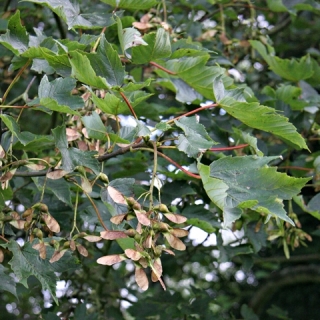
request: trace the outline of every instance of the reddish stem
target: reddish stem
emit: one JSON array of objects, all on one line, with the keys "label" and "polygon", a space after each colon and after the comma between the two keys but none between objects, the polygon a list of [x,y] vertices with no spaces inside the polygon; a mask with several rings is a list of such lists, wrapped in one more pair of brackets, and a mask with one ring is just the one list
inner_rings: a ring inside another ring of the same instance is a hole
[{"label": "reddish stem", "polygon": [[200,107],[189,112],[185,113],[184,114],[173,119],[168,120],[167,122],[168,124],[174,122],[174,120],[177,120],[181,118],[181,117],[188,116],[203,110],[212,108],[218,106],[217,102],[206,106]]},{"label": "reddish stem", "polygon": [[153,61],[150,61],[149,63],[154,66],[157,67],[157,68],[162,70],[169,74],[173,75],[177,75],[177,73],[169,70]]},{"label": "reddish stem", "polygon": [[138,119],[137,115],[136,115],[130,102],[123,92],[119,91],[121,92],[119,92],[122,97],[126,103],[129,108],[131,113],[134,117],[136,119]]},{"label": "reddish stem", "polygon": [[6,242],[9,242],[9,240],[8,240],[4,237],[1,235],[0,234],[0,238]]},{"label": "reddish stem", "polygon": [[250,145],[248,144],[241,144],[241,145],[229,147],[225,147],[211,148],[207,150],[209,151],[227,151],[239,149],[244,148]]},{"label": "reddish stem", "polygon": [[196,179],[201,179],[200,175],[194,174],[185,169],[176,162],[164,154],[158,151],[157,150],[157,154],[164,158],[185,173],[191,177],[195,178]]}]

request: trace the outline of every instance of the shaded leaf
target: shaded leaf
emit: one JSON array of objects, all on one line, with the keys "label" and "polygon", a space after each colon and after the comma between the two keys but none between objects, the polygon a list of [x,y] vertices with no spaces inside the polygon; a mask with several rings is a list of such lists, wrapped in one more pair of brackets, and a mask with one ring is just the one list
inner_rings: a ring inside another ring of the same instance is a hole
[{"label": "shaded leaf", "polygon": [[275,167],[269,167],[266,165],[277,157],[241,156],[243,157],[226,157],[213,162],[209,167],[199,163],[198,168],[206,191],[211,200],[223,211],[225,225],[228,226],[234,221],[240,217],[244,209],[249,208],[261,213],[270,214],[293,224],[292,220],[286,215],[282,202],[291,198],[300,191],[309,178],[296,178],[288,176],[286,174],[277,172]]},{"label": "shaded leaf", "polygon": [[82,117],[81,119],[84,124],[87,131],[88,136],[91,138],[104,141],[108,139],[107,138],[106,128],[97,112],[92,112],[92,114],[87,116]]},{"label": "shaded leaf", "polygon": [[6,244],[2,244],[2,246],[8,249],[12,252],[13,256],[9,263],[11,266],[19,282],[28,288],[27,279],[32,275],[36,277],[40,282],[42,286],[43,290],[48,290],[52,297],[55,302],[58,303],[55,293],[57,277],[53,271],[48,261],[46,260],[39,259],[39,253],[31,247],[31,243],[27,243],[21,248],[16,241],[11,241]]},{"label": "shaded leaf", "polygon": [[26,28],[21,25],[20,15],[20,11],[18,9],[15,14],[9,19],[8,24],[8,28],[6,33],[0,36],[0,43],[7,48],[13,52],[17,56],[26,51],[28,47],[29,37],[27,31],[26,33]]},{"label": "shaded leaf", "polygon": [[82,152],[81,150],[74,148],[68,148],[68,144],[66,136],[66,128],[63,126],[59,126],[52,130],[55,140],[57,148],[60,150],[62,158],[62,169],[67,172],[72,172],[76,168],[82,166],[91,169],[94,173],[98,175],[100,171],[98,160],[94,156],[97,152],[90,151]]},{"label": "shaded leaf", "polygon": [[188,156],[193,157],[197,157],[199,153],[204,151],[211,147],[215,143],[210,137],[206,131],[204,126],[198,122],[195,116],[190,117],[183,117],[178,120],[175,120],[175,124],[185,132],[185,135],[179,135],[178,150],[185,152]]},{"label": "shaded leaf", "polygon": [[0,291],[7,291],[14,295],[17,299],[18,298],[16,290],[16,283],[13,277],[10,276],[7,272],[8,269],[6,268],[1,264],[0,265],[0,275],[1,279],[0,284]]},{"label": "shaded leaf", "polygon": [[274,55],[274,49],[270,46],[265,47],[260,41],[254,40],[249,40],[250,44],[256,49],[268,64],[271,70],[283,78],[295,82],[309,78],[314,74],[313,65],[309,55],[307,55],[298,60],[296,59],[282,59]]},{"label": "shaded leaf", "polygon": [[39,98],[36,99],[30,102],[28,105],[33,106],[39,104],[53,111],[64,113],[75,114],[80,115],[76,110],[81,108],[84,106],[84,102],[82,98],[78,96],[71,95],[71,91],[75,88],[76,84],[75,79],[69,78],[57,78],[50,83],[46,75],[44,75],[40,83],[38,91]]}]

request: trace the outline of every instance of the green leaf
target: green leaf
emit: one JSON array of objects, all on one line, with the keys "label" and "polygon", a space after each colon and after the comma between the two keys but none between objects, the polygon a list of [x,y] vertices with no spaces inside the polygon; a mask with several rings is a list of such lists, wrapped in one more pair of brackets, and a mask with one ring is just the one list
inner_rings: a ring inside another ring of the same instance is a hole
[{"label": "green leaf", "polygon": [[114,86],[120,86],[123,84],[125,75],[124,67],[123,67],[117,51],[113,48],[111,44],[106,41],[104,34],[101,39],[99,47],[97,53],[88,54],[87,57],[90,61],[90,63],[96,74],[98,76],[105,78],[109,85]]},{"label": "green leaf", "polygon": [[287,12],[288,10],[283,4],[282,0],[267,0],[267,4],[270,10],[274,12]]},{"label": "green leaf", "polygon": [[289,104],[293,111],[294,110],[301,110],[308,105],[306,101],[300,99],[302,93],[302,89],[301,88],[289,85],[281,85],[276,91],[276,97],[281,100],[285,102],[287,104]]},{"label": "green leaf", "polygon": [[277,159],[277,157],[241,156],[243,157],[226,157],[213,162],[209,167],[199,163],[198,168],[206,191],[211,200],[223,211],[224,223],[227,226],[240,217],[244,209],[249,209],[262,213],[272,215],[293,224],[283,208],[283,200],[289,200],[300,191],[300,190],[310,178],[296,178],[288,176],[286,174],[277,172],[275,167],[268,167],[267,164],[271,161]]},{"label": "green leaf", "polygon": [[60,54],[49,49],[44,47],[31,47],[21,55],[21,56],[34,59],[37,58],[41,59],[45,61],[60,75],[64,77],[69,77],[71,74],[71,66],[68,55],[65,53]]},{"label": "green leaf", "polygon": [[49,8],[55,13],[64,21],[68,24],[68,29],[78,28],[85,29],[92,29],[106,27],[116,23],[115,22],[113,15],[111,14],[100,13],[80,14],[80,10],[78,2],[71,2],[68,0],[64,0],[62,4],[60,1],[54,0],[26,0],[24,1],[40,4]]},{"label": "green leaf", "polygon": [[[103,99],[99,98],[92,92],[91,98],[98,108],[107,114],[112,115],[117,115],[122,114],[126,115],[131,114],[129,109],[126,103],[123,98],[119,98],[115,95],[111,93],[107,93]],[[135,91],[131,92],[124,92],[124,93],[130,102],[132,107],[134,108],[140,103],[152,96],[153,95],[143,91]]]},{"label": "green leaf", "polygon": [[219,104],[225,111],[248,126],[254,128],[269,132],[278,136],[295,147],[300,148],[308,149],[306,143],[300,134],[297,132],[295,127],[289,122],[287,118],[278,114],[275,109],[261,105],[256,102],[249,103],[245,102],[239,102],[230,97],[226,97],[221,100]]},{"label": "green leaf", "polygon": [[143,137],[150,136],[151,134],[151,132],[149,128],[141,121],[135,119],[137,125],[136,128],[136,136],[139,137]]},{"label": "green leaf", "polygon": [[[213,80],[219,75],[223,74],[226,71],[222,68],[217,66],[207,66],[205,65],[209,58],[209,54],[203,53],[202,55],[194,57],[184,57],[177,59],[172,59],[166,62],[164,66],[169,70],[176,73],[180,78],[199,93],[208,99],[215,100],[212,90]],[[232,83],[232,79],[227,77],[223,77],[224,84],[227,88]]]},{"label": "green leaf", "polygon": [[41,104],[43,106],[51,110],[59,112],[80,115],[76,110],[81,108],[84,106],[84,102],[81,97],[72,95],[71,92],[76,86],[76,80],[71,78],[58,78],[50,82],[45,74],[40,83],[38,91],[39,98],[32,101],[29,105]]},{"label": "green leaf", "polygon": [[241,314],[244,320],[259,320],[259,317],[253,312],[251,308],[250,308],[245,304],[241,306]]},{"label": "green leaf", "polygon": [[176,100],[177,100],[184,103],[189,103],[193,102],[197,100],[201,101],[202,99],[202,95],[200,94],[193,88],[184,81],[180,79],[171,78],[169,79],[161,79],[157,81],[158,84],[176,93]]},{"label": "green leaf", "polygon": [[274,55],[274,49],[268,45],[268,52],[264,45],[260,42],[255,40],[249,40],[250,43],[254,49],[256,49],[268,64],[271,70],[283,78],[295,82],[309,78],[314,74],[313,64],[309,55],[303,56],[300,60],[292,59],[282,59]]},{"label": "green leaf", "polygon": [[213,84],[213,89],[216,101],[220,102],[223,98],[228,97],[234,98],[236,101],[245,102],[244,94],[243,93],[245,89],[244,88],[228,89],[230,90],[225,89],[225,86],[223,80],[223,75],[219,75],[214,79]]},{"label": "green leaf", "polygon": [[140,1],[132,0],[101,0],[101,1],[110,5],[116,8],[128,9],[130,10],[131,9],[135,11],[138,10],[143,10],[148,9],[154,6],[158,3],[159,3],[159,0],[138,0]]},{"label": "green leaf", "polygon": [[9,187],[3,189],[2,187],[0,190],[0,211],[2,211],[5,206],[5,202],[8,200],[12,200],[13,196],[13,192],[10,186],[7,186]]},{"label": "green leaf", "polygon": [[107,139],[106,128],[97,112],[93,112],[91,115],[82,117],[81,119],[84,124],[87,131],[88,136],[91,138],[99,140],[104,141]]},{"label": "green leaf", "polygon": [[210,148],[215,143],[210,137],[206,131],[204,126],[198,122],[196,116],[190,117],[183,117],[178,120],[175,120],[175,124],[184,131],[185,135],[179,134],[178,148],[179,150],[185,152],[188,156],[193,157],[197,157],[199,153],[204,151]]},{"label": "green leaf", "polygon": [[7,272],[8,269],[6,268],[1,264],[0,265],[0,279],[1,277],[0,286],[0,291],[7,291],[14,295],[18,300],[18,298],[16,290],[16,283],[13,277],[10,276]]},{"label": "green leaf", "polygon": [[108,83],[104,77],[98,76],[92,66],[91,66],[89,58],[84,54],[77,51],[72,51],[74,52],[69,53],[69,60],[72,67],[72,75],[81,82],[97,88],[104,89],[108,89],[110,85]]},{"label": "green leaf", "polygon": [[59,126],[52,130],[56,143],[56,147],[60,150],[62,158],[62,165],[61,169],[62,169],[68,172],[72,172],[78,167],[82,166],[91,169],[95,174],[99,174],[100,168],[98,160],[95,158],[96,152],[88,151],[84,152],[78,149],[74,148],[68,148],[68,145],[66,135],[66,130],[65,126]]},{"label": "green leaf", "polygon": [[188,217],[187,224],[197,227],[210,234],[216,232],[216,230],[221,228],[221,223],[216,220],[215,221],[212,217],[212,213],[204,208],[203,206],[199,205],[190,205],[192,206],[187,206],[182,212],[183,216]]},{"label": "green leaf", "polygon": [[28,46],[29,38],[27,31],[26,33],[26,28],[21,25],[20,15],[20,11],[18,9],[15,14],[9,19],[7,32],[4,34],[0,36],[0,43],[4,46],[10,50],[17,56],[18,56],[22,53],[27,50]]},{"label": "green leaf", "polygon": [[163,28],[159,28],[156,33],[151,33],[144,35],[143,40],[149,45],[145,46],[140,46],[132,48],[132,59],[133,63],[138,64],[144,64],[157,59],[170,57],[171,53],[171,47],[169,34]]},{"label": "green leaf", "polygon": [[28,288],[27,279],[31,276],[35,276],[40,282],[42,286],[43,290],[48,290],[50,293],[54,301],[58,304],[58,300],[55,293],[57,277],[54,272],[48,260],[44,260],[39,258],[39,252],[31,247],[33,246],[28,242],[21,248],[16,241],[13,240],[1,246],[6,248],[12,252],[13,256],[9,263],[11,266],[19,282]]},{"label": "green leaf", "polygon": [[242,141],[252,147],[257,155],[261,157],[263,156],[263,152],[259,150],[258,146],[257,145],[257,138],[256,138],[250,134],[237,128],[233,128],[233,130],[240,139],[242,143]]},{"label": "green leaf", "polygon": [[296,204],[300,206],[300,207],[303,211],[308,213],[318,220],[320,220],[320,194],[318,194],[312,198],[307,205],[305,203],[302,195],[294,196],[293,199]]}]

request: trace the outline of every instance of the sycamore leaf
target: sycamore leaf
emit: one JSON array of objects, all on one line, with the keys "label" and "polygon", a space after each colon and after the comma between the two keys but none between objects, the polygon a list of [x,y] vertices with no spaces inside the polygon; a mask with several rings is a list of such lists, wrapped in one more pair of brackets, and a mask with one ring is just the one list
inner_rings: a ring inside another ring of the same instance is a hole
[{"label": "sycamore leaf", "polygon": [[296,130],[296,129],[288,120],[288,118],[278,114],[275,109],[261,105],[256,102],[249,103],[247,102],[239,102],[230,97],[224,97],[218,104],[228,113],[245,124],[250,127],[269,132],[282,138],[284,141],[293,145],[297,148],[301,148],[308,149],[306,143],[300,134]]},{"label": "sycamore leaf", "polygon": [[[206,62],[209,60],[210,55],[206,53],[200,53],[202,54],[194,57],[183,56],[182,58],[168,60],[164,65],[167,69],[178,74],[176,75],[180,78],[191,87],[195,89],[198,93],[211,100],[215,100],[215,98],[212,89],[214,79],[219,75],[223,75],[226,70],[218,66],[206,66]],[[222,79],[226,87],[230,86],[232,83],[232,79],[228,77],[224,76]]]},{"label": "sycamore leaf", "polygon": [[266,165],[270,162],[278,157],[241,156],[243,157],[226,157],[213,162],[208,166],[199,163],[198,168],[206,191],[209,197],[223,212],[224,220],[224,224],[228,226],[240,217],[244,209],[250,209],[265,214],[274,216],[293,224],[292,220],[287,216],[283,206],[283,200],[288,200],[298,193],[305,184],[310,178],[296,178],[288,176],[286,174],[277,172],[275,167],[270,167]]},{"label": "sycamore leaf", "polygon": [[27,242],[22,248],[16,241],[12,241],[1,245],[6,248],[12,252],[13,256],[9,263],[13,270],[18,281],[22,284],[28,289],[27,279],[31,276],[35,276],[40,282],[42,286],[43,290],[48,290],[50,293],[54,301],[58,304],[58,300],[55,293],[57,277],[49,262],[47,260],[39,259],[39,253],[37,250],[33,249],[31,244]]},{"label": "sycamore leaf", "polygon": [[9,19],[7,32],[4,34],[0,36],[0,43],[4,46],[10,50],[17,56],[18,56],[22,53],[27,50],[28,46],[29,38],[27,31],[26,33],[26,28],[21,25],[20,16],[20,12],[18,9],[15,14]]},{"label": "sycamore leaf", "polygon": [[270,46],[265,47],[260,41],[254,40],[249,40],[250,43],[254,49],[256,49],[268,64],[271,70],[283,78],[295,82],[309,78],[314,74],[313,64],[309,55],[303,56],[300,60],[294,59],[282,59],[274,55],[274,49]]},{"label": "sycamore leaf", "polygon": [[51,110],[59,112],[80,115],[76,110],[81,108],[84,106],[84,102],[82,98],[78,96],[71,95],[71,91],[75,88],[76,84],[76,80],[71,78],[57,78],[50,83],[46,75],[44,75],[41,81],[38,89],[38,93],[39,97],[28,104],[29,105],[34,105],[39,104]]},{"label": "sycamore leaf", "polygon": [[26,1],[40,4],[49,8],[58,15],[61,19],[67,23],[69,29],[77,28],[86,29],[90,29],[101,28],[109,26],[115,23],[113,14],[107,14],[99,12],[90,13],[84,14],[80,14],[79,3],[67,0],[63,0],[63,2],[55,0],[24,0]]},{"label": "sycamore leaf", "polygon": [[185,152],[188,156],[193,157],[197,157],[199,153],[204,151],[210,148],[215,143],[210,137],[206,131],[204,126],[198,122],[195,116],[190,117],[183,117],[178,120],[175,120],[175,124],[185,132],[185,135],[179,134],[178,148],[179,150]]},{"label": "sycamore leaf", "polygon": [[119,40],[122,51],[128,58],[131,58],[131,56],[127,51],[127,49],[138,46],[143,45],[148,45],[142,38],[141,34],[137,29],[133,28],[127,28],[123,29],[121,20],[118,16],[117,20],[118,34],[118,36]]},{"label": "sycamore leaf", "polygon": [[124,81],[125,73],[124,68],[119,57],[118,53],[106,39],[104,34],[101,39],[99,47],[96,53],[85,54],[89,60],[91,65],[97,76],[101,77],[106,79],[107,83],[111,86],[121,86]]},{"label": "sycamore leaf", "polygon": [[32,47],[25,51],[21,56],[34,59],[39,58],[39,60],[46,61],[49,65],[52,68],[60,75],[64,77],[69,77],[71,74],[71,66],[68,55],[65,52],[61,53],[53,51],[45,47],[41,47],[39,46],[37,47]]},{"label": "sycamore leaf", "polygon": [[89,137],[98,140],[105,141],[107,137],[106,130],[106,128],[97,112],[92,112],[92,114],[87,116],[82,117],[81,119],[85,126],[87,133]]},{"label": "sycamore leaf", "polygon": [[104,89],[108,89],[110,85],[107,81],[105,77],[97,76],[97,74],[90,62],[89,58],[85,53],[81,53],[77,51],[72,51],[74,52],[69,53],[69,60],[72,67],[72,75],[81,82],[97,88]]},{"label": "sycamore leaf", "polygon": [[63,126],[59,126],[52,130],[56,143],[56,147],[60,150],[62,158],[62,165],[61,169],[67,172],[71,172],[78,167],[82,166],[91,169],[94,173],[98,175],[100,173],[100,169],[98,161],[94,156],[96,152],[89,151],[83,152],[81,150],[74,148],[68,148],[68,144],[66,136],[66,128]]},{"label": "sycamore leaf", "polygon": [[0,265],[0,279],[1,277],[0,286],[0,291],[7,291],[14,295],[18,300],[18,298],[16,290],[16,283],[13,277],[11,277],[8,273],[9,270],[6,268],[1,264]]},{"label": "sycamore leaf", "polygon": [[129,9],[136,11],[139,10],[143,10],[148,9],[154,6],[158,3],[159,3],[159,0],[138,0],[140,1],[132,0],[101,0],[101,1],[110,5],[116,8]]},{"label": "sycamore leaf", "polygon": [[143,40],[149,45],[145,46],[139,46],[132,48],[132,59],[133,63],[138,64],[143,64],[148,63],[152,60],[169,57],[171,54],[171,47],[169,33],[164,30],[163,28],[159,28],[156,33],[151,33],[144,35]]}]

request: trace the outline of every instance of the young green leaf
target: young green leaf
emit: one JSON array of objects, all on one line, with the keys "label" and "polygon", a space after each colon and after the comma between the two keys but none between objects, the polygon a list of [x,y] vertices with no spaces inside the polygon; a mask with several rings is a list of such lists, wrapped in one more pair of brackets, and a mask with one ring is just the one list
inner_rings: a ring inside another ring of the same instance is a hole
[{"label": "young green leaf", "polygon": [[139,46],[132,48],[132,59],[133,63],[138,64],[143,64],[148,63],[153,60],[170,57],[171,53],[171,47],[169,34],[162,28],[159,28],[156,33],[151,33],[144,35],[143,40],[149,45],[145,46]]},{"label": "young green leaf", "polygon": [[31,276],[35,276],[40,282],[42,286],[43,290],[48,290],[52,297],[54,301],[58,304],[58,300],[55,293],[57,277],[48,260],[39,259],[39,252],[32,248],[32,245],[28,242],[21,248],[17,242],[13,240],[6,244],[2,244],[2,246],[8,249],[12,252],[13,256],[9,263],[17,278],[17,280],[27,288],[28,286],[27,279]]},{"label": "young green leaf", "polygon": [[278,114],[275,109],[261,105],[256,102],[249,103],[247,102],[239,102],[230,97],[225,97],[218,103],[224,110],[234,117],[250,127],[266,131],[278,136],[287,142],[298,148],[308,149],[305,141],[292,124],[288,122],[288,118]]},{"label": "young green leaf", "polygon": [[0,36],[0,43],[4,46],[10,50],[17,56],[18,56],[22,53],[27,50],[28,46],[29,38],[27,31],[26,33],[26,28],[21,25],[20,15],[20,11],[18,9],[15,14],[9,19],[7,32],[4,34]]},{"label": "young green leaf", "polygon": [[198,157],[199,153],[204,151],[210,148],[215,143],[210,137],[206,131],[204,126],[198,122],[195,116],[190,117],[183,117],[178,120],[175,120],[175,124],[185,132],[185,135],[179,134],[178,148],[179,150],[185,152],[188,156],[193,157]]}]

